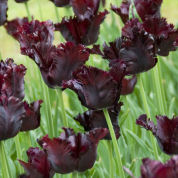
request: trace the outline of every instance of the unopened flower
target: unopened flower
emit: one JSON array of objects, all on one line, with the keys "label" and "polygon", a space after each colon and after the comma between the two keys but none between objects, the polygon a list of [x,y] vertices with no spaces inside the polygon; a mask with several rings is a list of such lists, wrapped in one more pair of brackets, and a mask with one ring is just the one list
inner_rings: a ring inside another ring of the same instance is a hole
[{"label": "unopened flower", "polygon": [[[85,131],[89,131],[94,129],[97,128],[108,128],[106,120],[104,114],[102,110],[89,110],[82,114],[80,114],[75,118],[73,118],[77,121],[84,127]],[[115,133],[117,140],[120,136],[120,129],[118,123],[118,118],[121,106],[122,106],[122,103],[118,103],[117,105],[112,107],[108,108],[108,110],[111,120]],[[111,139],[111,137],[109,133],[102,139],[112,140]]]},{"label": "unopened flower", "polygon": [[160,18],[161,14],[160,16],[160,11],[161,5],[163,0],[134,0],[134,5],[135,3],[136,9],[137,11],[139,16],[140,16],[143,21],[146,19],[148,19],[154,17]]},{"label": "unopened flower", "polygon": [[174,117],[171,119],[170,119],[166,116],[156,116],[157,122],[157,126],[151,121],[149,119],[148,120],[146,115],[142,115],[137,119],[136,123],[141,126],[148,130],[149,130],[154,134],[157,139],[159,145],[163,152],[170,155],[174,154],[178,154],[178,117]]},{"label": "unopened flower", "polygon": [[122,79],[124,76],[124,72],[125,70],[121,68],[120,69],[115,71],[112,68],[112,71],[108,72],[99,69],[94,67],[89,67],[83,66],[82,68],[73,73],[73,78],[74,79],[63,82],[63,88],[69,88],[75,91],[77,94],[82,104],[90,109],[100,109],[113,106],[114,105],[118,102],[120,96],[121,84]]},{"label": "unopened flower", "polygon": [[119,8],[114,5],[111,5],[111,9],[117,14],[120,16],[124,24],[125,23],[129,20],[129,10],[131,3],[131,1],[129,0],[123,0]]},{"label": "unopened flower", "polygon": [[20,176],[20,178],[52,178],[54,174],[54,172],[51,168],[50,163],[48,162],[46,153],[38,148],[30,148],[27,152],[28,159],[28,163],[25,162],[20,160],[20,164],[24,167],[26,173]]},{"label": "unopened flower", "polygon": [[[53,88],[61,85],[63,80],[68,80],[72,78],[72,73],[77,69],[83,65],[89,58],[89,54],[83,45],[78,45],[71,42],[61,43],[57,47],[52,44],[54,35],[54,29],[53,24],[49,21],[44,22],[40,22],[36,20],[29,22],[23,19],[17,28],[17,32],[15,32],[16,40],[17,38],[19,42],[21,47],[21,53],[28,56],[34,60],[38,66],[41,72],[43,78],[45,82],[49,87]],[[13,27],[13,22],[12,25]]]},{"label": "unopened flower", "polygon": [[148,158],[146,158],[142,160],[141,171],[141,178],[177,178],[178,176],[178,156],[175,156],[173,157],[165,163],[166,164],[159,162],[161,161],[152,160]]},{"label": "unopened flower", "polygon": [[101,128],[95,129],[85,134],[80,134],[82,133],[75,134],[73,130],[68,128],[64,128],[64,132],[59,136],[61,137],[51,139],[47,136],[43,137],[39,142],[39,143],[43,148],[46,152],[50,163],[55,172],[63,174],[69,173],[75,171],[83,172],[84,171],[91,168],[94,164],[96,159],[97,153],[97,147],[99,140],[106,136],[108,132],[108,130],[104,128]]},{"label": "unopened flower", "polygon": [[7,20],[7,8],[8,10],[7,4],[7,0],[1,0],[0,3],[0,26],[4,24]]},{"label": "unopened flower", "polygon": [[55,24],[55,27],[56,31],[60,31],[63,36],[66,40],[67,41],[71,41],[77,44],[81,44],[88,45],[94,44],[97,41],[99,33],[100,25],[103,21],[105,17],[108,13],[108,11],[103,11],[105,12],[100,12],[100,13],[94,16],[90,19],[80,20],[75,17],[69,19],[63,18],[61,23]]}]

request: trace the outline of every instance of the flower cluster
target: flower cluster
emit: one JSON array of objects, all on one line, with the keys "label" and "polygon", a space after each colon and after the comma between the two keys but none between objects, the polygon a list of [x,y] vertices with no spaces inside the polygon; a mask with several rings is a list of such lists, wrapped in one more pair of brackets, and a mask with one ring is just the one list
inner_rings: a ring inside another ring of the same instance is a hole
[{"label": "flower cluster", "polygon": [[0,109],[0,140],[4,140],[16,136],[19,131],[26,131],[33,130],[39,127],[40,123],[40,106],[42,102],[41,100],[28,104],[27,102],[23,101],[25,95],[24,92],[24,77],[26,69],[23,65],[16,65],[12,59],[7,59],[5,62],[1,61],[0,64]]}]

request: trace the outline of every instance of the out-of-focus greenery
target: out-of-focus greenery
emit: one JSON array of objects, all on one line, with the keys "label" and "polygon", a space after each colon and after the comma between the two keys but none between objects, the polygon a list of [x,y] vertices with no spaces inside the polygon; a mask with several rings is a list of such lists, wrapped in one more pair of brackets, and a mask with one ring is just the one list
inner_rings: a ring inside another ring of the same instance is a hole
[{"label": "out-of-focus greenery", "polygon": [[[145,113],[142,100],[140,93],[140,88],[138,82],[133,94],[125,97],[121,97],[121,101],[125,103],[119,117],[119,121],[121,129],[121,137],[118,142],[122,157],[123,165],[131,170],[137,178],[140,174],[140,169],[141,159],[145,157],[149,157],[154,159],[152,146],[148,132],[136,126],[135,121],[139,115]],[[0,51],[3,58],[4,59],[11,57],[19,64],[22,63],[28,68],[26,78],[25,76],[26,98],[29,101],[40,99],[44,99],[52,114],[53,119],[58,119],[58,125],[55,126],[59,131],[62,126],[60,120],[61,117],[60,108],[56,109],[60,111],[55,116],[56,108],[56,100],[57,98],[56,91],[49,89],[50,99],[50,105],[44,98],[43,91],[44,87],[47,94],[48,90],[44,83],[38,82],[40,81],[38,69],[32,60],[28,59],[20,54],[19,45],[15,40],[6,33],[3,27],[0,27]],[[171,117],[174,115],[178,115],[178,108],[177,110],[178,102],[177,92],[178,86],[178,52],[171,52],[167,58],[159,58],[159,64],[161,68],[162,79],[161,82],[165,93],[167,109],[166,114]],[[102,177],[110,178],[108,174],[109,172],[109,164],[108,159],[109,155],[106,144],[106,141],[102,141],[99,146],[98,153],[98,158],[94,168],[84,173],[80,174],[80,177],[85,178],[91,177],[95,178]],[[29,0],[30,13],[33,15],[34,19],[53,20],[51,21],[58,22],[55,14],[54,5],[48,0]],[[101,44],[105,41],[109,42],[109,41],[113,40],[119,36],[119,30],[122,26],[118,16],[112,12],[107,17],[101,27],[101,32],[97,43]],[[77,123],[73,121],[72,117],[76,116],[79,112],[82,113],[85,109],[80,104],[75,94],[69,90],[64,92],[65,100],[65,105],[70,127],[73,127],[76,131],[80,131],[83,129]],[[144,78],[144,87],[147,97],[152,119],[158,114],[161,114],[158,107],[160,100],[157,99],[155,89],[155,85],[152,79],[153,75],[152,74],[153,70],[140,75]],[[42,112],[42,118],[41,127],[44,132],[42,132],[40,128],[35,131],[30,132],[31,135],[32,145],[28,144],[24,133],[20,133],[20,139],[22,151],[25,161],[26,157],[25,151],[31,146],[37,146],[36,139],[47,133],[46,114],[46,110],[43,103]],[[168,19],[168,22],[178,25],[178,0],[163,0],[162,15]],[[13,1],[15,0],[9,0],[8,20],[12,19],[16,17],[22,17],[26,16],[26,12],[24,4],[18,4]],[[16,172],[15,166],[18,164],[16,160],[17,158],[13,140],[11,139],[6,141],[7,152],[11,159],[9,162],[11,165],[12,171]],[[92,55],[88,64],[93,65],[105,69],[107,68],[107,63],[98,56],[96,55]],[[65,15],[69,16],[73,14],[71,9],[59,8],[60,19]],[[64,40],[59,33],[55,33],[55,45]],[[158,149],[160,158],[164,161],[169,158]],[[109,7],[111,2],[114,4],[118,4],[122,1],[117,0],[105,1],[107,1],[107,7]],[[117,166],[115,165],[115,170],[117,170]]]}]

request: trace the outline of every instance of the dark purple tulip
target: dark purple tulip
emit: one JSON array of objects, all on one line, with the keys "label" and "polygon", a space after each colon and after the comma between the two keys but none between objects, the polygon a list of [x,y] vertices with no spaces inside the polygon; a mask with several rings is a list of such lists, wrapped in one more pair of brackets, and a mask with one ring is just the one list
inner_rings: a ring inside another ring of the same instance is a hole
[{"label": "dark purple tulip", "polygon": [[20,163],[24,168],[26,172],[26,174],[21,175],[20,178],[52,178],[54,174],[54,172],[51,168],[50,163],[48,162],[46,153],[38,148],[30,148],[27,152],[28,159],[28,163],[25,162],[20,160]]},{"label": "dark purple tulip", "polygon": [[136,123],[141,126],[148,130],[149,130],[154,134],[157,139],[159,145],[163,152],[170,155],[174,154],[178,154],[178,117],[174,117],[171,119],[170,119],[166,116],[156,116],[157,122],[157,127],[149,118],[148,120],[146,115],[142,115],[137,119]]},{"label": "dark purple tulip", "polygon": [[99,33],[100,25],[103,21],[106,15],[107,13],[108,15],[108,11],[103,11],[105,12],[101,12],[97,15],[96,15],[89,20],[88,19],[82,20],[77,19],[76,17],[68,19],[64,18],[63,18],[61,23],[55,24],[55,27],[56,31],[60,31],[66,40],[67,41],[71,41],[77,44],[81,44],[88,45],[94,44],[97,41]]},{"label": "dark purple tulip", "polygon": [[178,156],[174,156],[164,164],[158,161],[149,159],[150,158],[146,158],[142,160],[141,171],[141,178],[177,178],[178,176]]},{"label": "dark purple tulip", "polygon": [[[82,68],[73,73],[74,79],[63,82],[63,88],[69,88],[77,93],[80,100],[82,104],[90,109],[100,109],[113,106],[114,105],[118,102],[120,95],[121,85],[121,81],[124,76],[124,73],[121,68],[120,71],[118,69],[116,75],[113,70],[112,72],[112,76],[110,72],[107,72],[94,67],[89,67],[83,66]],[[117,81],[117,77],[119,78],[120,76],[120,82],[119,79]]]},{"label": "dark purple tulip", "polygon": [[70,3],[71,0],[49,0],[52,1],[55,5],[55,6],[59,7],[63,7],[71,4]]},{"label": "dark purple tulip", "polygon": [[126,79],[128,78],[124,78],[122,81],[121,95],[127,95],[132,93],[134,89],[137,82],[137,77],[136,76],[132,76],[132,78]]},{"label": "dark purple tulip", "polygon": [[119,8],[113,5],[111,5],[111,9],[117,14],[120,16],[124,24],[125,23],[129,20],[129,10],[131,3],[131,1],[129,0],[123,0],[120,7]]},{"label": "dark purple tulip", "polygon": [[27,0],[14,0],[18,3],[23,3],[29,1]]},{"label": "dark purple tulip", "polygon": [[71,4],[73,8],[73,10],[78,19],[82,20],[86,19],[90,19],[92,17],[97,14],[99,8],[100,0],[71,0]]},{"label": "dark purple tulip", "polygon": [[137,11],[139,16],[140,16],[143,21],[146,19],[148,19],[154,17],[160,18],[160,10],[162,2],[162,0],[134,0],[134,1],[136,8]]},{"label": "dark purple tulip", "polygon": [[20,130],[22,123],[22,118],[25,112],[23,104],[23,102],[19,99],[13,96],[9,97],[8,97],[5,95],[1,95],[0,98],[0,141],[3,140],[5,140],[13,137],[17,135],[17,134]]},{"label": "dark purple tulip", "polygon": [[63,174],[69,173],[75,171],[83,172],[84,171],[88,169],[92,168],[95,162],[97,154],[97,147],[99,140],[106,136],[107,133],[108,135],[108,129],[104,128],[98,128],[84,134],[79,133],[75,134],[73,130],[68,128],[64,128],[65,132],[60,135],[60,137],[51,139],[47,136],[43,137],[39,142],[39,143],[47,153],[49,162],[51,163],[51,165],[55,172]]},{"label": "dark purple tulip", "polygon": [[[84,127],[85,131],[89,131],[94,129],[97,128],[108,128],[106,120],[104,114],[102,110],[89,110],[82,114],[80,114],[75,118],[73,118],[77,121]],[[117,140],[120,136],[120,129],[118,123],[118,118],[120,110],[121,107],[123,103],[118,103],[117,105],[109,108],[108,110],[111,120],[115,133]],[[109,133],[102,139],[111,140],[111,137]]]},{"label": "dark purple tulip", "polygon": [[1,0],[0,3],[0,26],[4,24],[7,20],[7,11],[8,7],[7,4],[7,0]]},{"label": "dark purple tulip", "polygon": [[26,68],[22,65],[16,65],[13,60],[14,59],[6,59],[6,61],[0,61],[0,73],[3,77],[3,81],[0,93],[3,94],[7,95],[8,97],[13,96],[22,100],[23,99],[25,94],[24,91],[24,77],[26,70]]},{"label": "dark purple tulip", "polygon": [[26,23],[28,23],[28,18],[17,18],[10,21],[6,21],[8,22],[4,25],[6,29],[6,30],[8,33],[10,35],[16,39],[17,41],[19,36],[18,33],[18,27]]},{"label": "dark purple tulip", "polygon": [[155,66],[157,62],[157,58],[155,56],[155,42],[151,34],[146,33],[142,25],[138,20],[139,19],[133,19],[127,22],[122,30],[123,41],[122,44],[122,48],[120,51],[120,58],[126,65],[127,66],[126,73],[130,75],[131,74],[137,74],[149,70]]},{"label": "dark purple tulip", "polygon": [[54,32],[53,24],[49,21],[45,22],[41,22],[37,21],[26,22],[22,25],[18,27],[18,39],[21,46],[21,50],[22,54],[26,55],[32,58],[36,63],[40,69],[43,78],[45,82],[49,87],[53,88],[61,85],[63,80],[68,80],[72,78],[72,73],[81,66],[88,60],[89,54],[83,45],[76,45],[71,42],[62,43],[56,47],[52,45],[53,40]]},{"label": "dark purple tulip", "polygon": [[22,125],[20,131],[26,131],[33,130],[39,127],[40,125],[40,117],[41,119],[40,111],[41,103],[44,101],[40,100],[35,102],[34,102],[29,105],[27,102],[24,102],[25,114],[22,120]]},{"label": "dark purple tulip", "polygon": [[144,28],[146,31],[154,36],[156,44],[156,49],[158,54],[162,56],[168,56],[170,51],[175,51],[176,49],[176,40],[178,37],[178,29],[174,29],[174,25],[172,24],[168,24],[165,18],[151,18],[147,20],[143,23]]}]

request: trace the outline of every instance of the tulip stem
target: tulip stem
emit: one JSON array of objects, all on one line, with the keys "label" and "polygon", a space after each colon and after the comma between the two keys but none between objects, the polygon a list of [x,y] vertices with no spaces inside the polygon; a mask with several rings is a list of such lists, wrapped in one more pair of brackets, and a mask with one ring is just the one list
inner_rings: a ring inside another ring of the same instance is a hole
[{"label": "tulip stem", "polygon": [[[22,159],[22,150],[20,144],[19,135],[18,135],[14,138],[15,144],[17,155],[17,159],[23,160]],[[22,167],[18,164],[19,170],[20,175],[23,171]]]},{"label": "tulip stem", "polygon": [[27,2],[23,3],[25,4],[25,8],[27,13],[28,19],[30,22],[32,19],[30,13],[29,6],[28,8],[28,3]]},{"label": "tulip stem", "polygon": [[109,140],[108,145],[109,152],[110,162],[110,176],[111,178],[114,177],[114,171],[113,158],[112,160],[113,156],[113,152],[112,154],[113,151],[112,144]]},{"label": "tulip stem", "polygon": [[61,110],[63,125],[66,127],[68,127],[68,123],[65,110],[64,103],[63,94],[61,89],[58,89],[58,95],[60,102]]},{"label": "tulip stem", "polygon": [[114,147],[115,152],[116,156],[116,159],[119,170],[119,174],[120,178],[125,178],[125,176],[122,164],[120,151],[118,146],[117,141],[113,127],[113,125],[112,125],[110,117],[107,109],[106,108],[104,109],[103,110],[106,120],[110,133]]},{"label": "tulip stem", "polygon": [[60,20],[59,15],[58,8],[55,6],[54,5],[56,17],[57,19],[58,24]]},{"label": "tulip stem", "polygon": [[[150,111],[149,108],[146,95],[143,87],[143,82],[141,76],[142,78],[141,74],[139,78],[140,82],[140,90],[144,106],[145,111],[148,117],[151,119]],[[156,142],[154,137],[152,133],[150,132],[149,131],[151,140],[153,147],[154,155],[157,160],[159,160],[158,152]]]},{"label": "tulip stem", "polygon": [[8,166],[9,164],[7,159],[5,150],[4,145],[4,141],[0,141],[0,154],[1,168],[2,177],[5,178],[10,178],[10,172],[12,171],[10,171]]},{"label": "tulip stem", "polygon": [[160,67],[160,63],[159,61],[153,70],[153,76],[154,82],[156,89],[156,95],[158,103],[159,109],[160,114],[165,115],[166,113],[166,105],[164,92],[161,82],[162,77],[161,76]]}]

